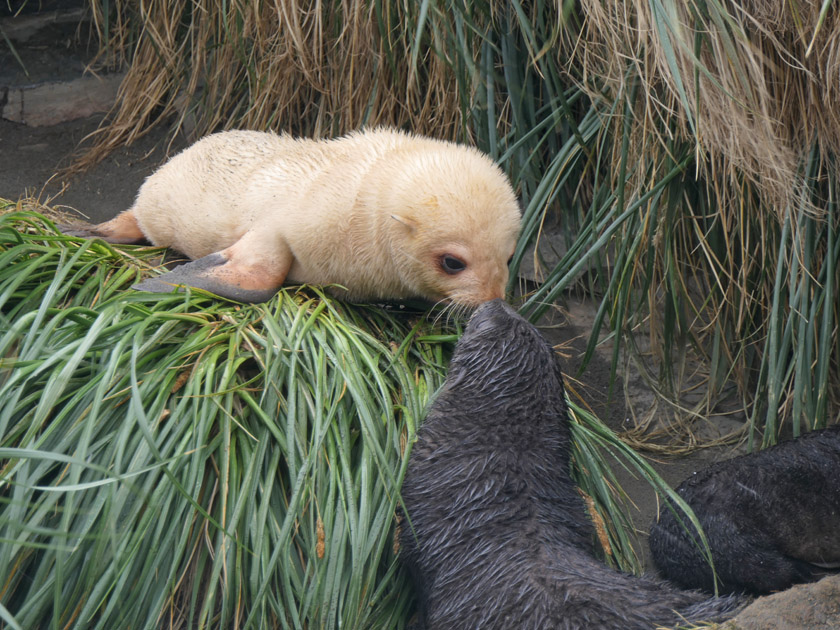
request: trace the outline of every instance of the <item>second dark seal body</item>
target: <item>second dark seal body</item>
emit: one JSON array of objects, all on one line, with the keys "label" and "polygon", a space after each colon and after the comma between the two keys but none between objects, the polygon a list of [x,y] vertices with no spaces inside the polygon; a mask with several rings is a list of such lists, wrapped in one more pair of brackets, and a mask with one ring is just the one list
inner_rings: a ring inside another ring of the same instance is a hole
[{"label": "second dark seal body", "polygon": [[[677,489],[678,494],[692,507],[708,539],[718,580],[719,592],[744,592],[762,594],[785,589],[796,583],[815,580],[824,575],[827,569],[840,567],[840,424],[827,429],[812,432],[774,447],[714,464],[687,478]],[[715,591],[711,568],[694,543],[691,525],[687,530],[668,509],[663,509],[658,522],[653,524],[649,541],[654,561],[663,576],[684,587]]]}]

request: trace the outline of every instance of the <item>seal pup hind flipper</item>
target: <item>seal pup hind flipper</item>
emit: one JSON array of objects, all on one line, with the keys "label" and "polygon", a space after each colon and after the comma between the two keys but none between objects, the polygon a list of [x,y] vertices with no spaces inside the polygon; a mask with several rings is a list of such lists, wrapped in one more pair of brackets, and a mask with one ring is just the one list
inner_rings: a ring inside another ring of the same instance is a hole
[{"label": "seal pup hind flipper", "polygon": [[93,225],[60,223],[55,226],[65,235],[87,238],[98,238],[114,244],[140,244],[149,242],[137,221],[136,216],[128,209],[109,221]]},{"label": "seal pup hind flipper", "polygon": [[233,245],[219,252],[213,253],[177,267],[171,271],[160,276],[149,278],[135,285],[134,289],[153,292],[167,293],[179,286],[188,286],[203,289],[219,296],[247,303],[255,303],[267,301],[279,290],[293,263],[293,256],[288,246],[281,240],[273,239],[270,252],[266,250],[267,235],[254,231],[247,233]]},{"label": "seal pup hind flipper", "polygon": [[[292,264],[293,257],[287,245],[281,240],[255,230],[247,232],[230,247],[178,266],[172,270],[159,276],[149,278],[132,286],[138,290],[160,293],[168,293],[179,287],[188,286],[203,289],[221,297],[249,303],[263,302],[271,298],[281,287]],[[135,244],[148,242],[132,210],[127,210],[108,221],[95,225],[61,224],[57,226],[64,234],[86,238],[98,238],[114,244]]]}]

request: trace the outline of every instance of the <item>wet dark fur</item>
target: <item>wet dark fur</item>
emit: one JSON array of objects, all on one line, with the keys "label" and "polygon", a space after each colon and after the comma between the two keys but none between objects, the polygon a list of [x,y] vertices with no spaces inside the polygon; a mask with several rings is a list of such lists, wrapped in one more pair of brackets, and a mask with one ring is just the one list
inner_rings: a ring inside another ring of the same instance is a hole
[{"label": "wet dark fur", "polygon": [[720,620],[731,615],[739,604],[738,598],[708,599],[699,593],[681,591],[658,580],[627,575],[608,568],[592,555],[592,528],[583,503],[569,475],[569,429],[561,372],[553,350],[535,329],[499,299],[480,306],[455,350],[446,384],[430,410],[413,447],[402,493],[410,520],[403,519],[401,536],[402,556],[414,576],[420,607],[420,626],[429,629],[535,629],[652,629],[657,624],[677,624],[680,618]]},{"label": "wet dark fur", "polygon": [[[827,572],[820,565],[840,566],[840,424],[761,451],[715,464],[694,474],[676,489],[695,512],[708,538],[722,592],[745,592],[761,594],[784,589],[796,583],[817,580]],[[686,532],[669,509],[662,509],[659,521],[651,527],[650,544],[655,563],[664,576],[682,586],[713,591],[712,571]]]}]

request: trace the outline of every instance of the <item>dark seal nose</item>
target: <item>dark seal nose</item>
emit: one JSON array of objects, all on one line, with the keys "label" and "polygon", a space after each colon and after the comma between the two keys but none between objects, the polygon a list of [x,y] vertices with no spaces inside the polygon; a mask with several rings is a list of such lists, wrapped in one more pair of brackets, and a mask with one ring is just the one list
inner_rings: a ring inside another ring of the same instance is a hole
[{"label": "dark seal nose", "polygon": [[513,308],[500,298],[498,298],[484,303],[477,308],[470,320],[464,336],[469,337],[475,335],[482,334],[495,329],[508,329],[511,325],[513,321],[524,321]]}]

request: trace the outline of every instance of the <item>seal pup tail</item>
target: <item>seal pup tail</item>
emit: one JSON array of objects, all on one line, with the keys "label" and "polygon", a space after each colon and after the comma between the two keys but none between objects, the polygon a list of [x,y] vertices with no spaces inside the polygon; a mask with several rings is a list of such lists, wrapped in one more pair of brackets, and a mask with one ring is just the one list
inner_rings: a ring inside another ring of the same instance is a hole
[{"label": "seal pup tail", "polygon": [[55,226],[65,235],[86,238],[99,238],[107,242],[117,244],[143,244],[149,242],[138,223],[135,214],[130,210],[126,210],[110,220],[96,225],[82,224],[70,224],[60,223]]}]

